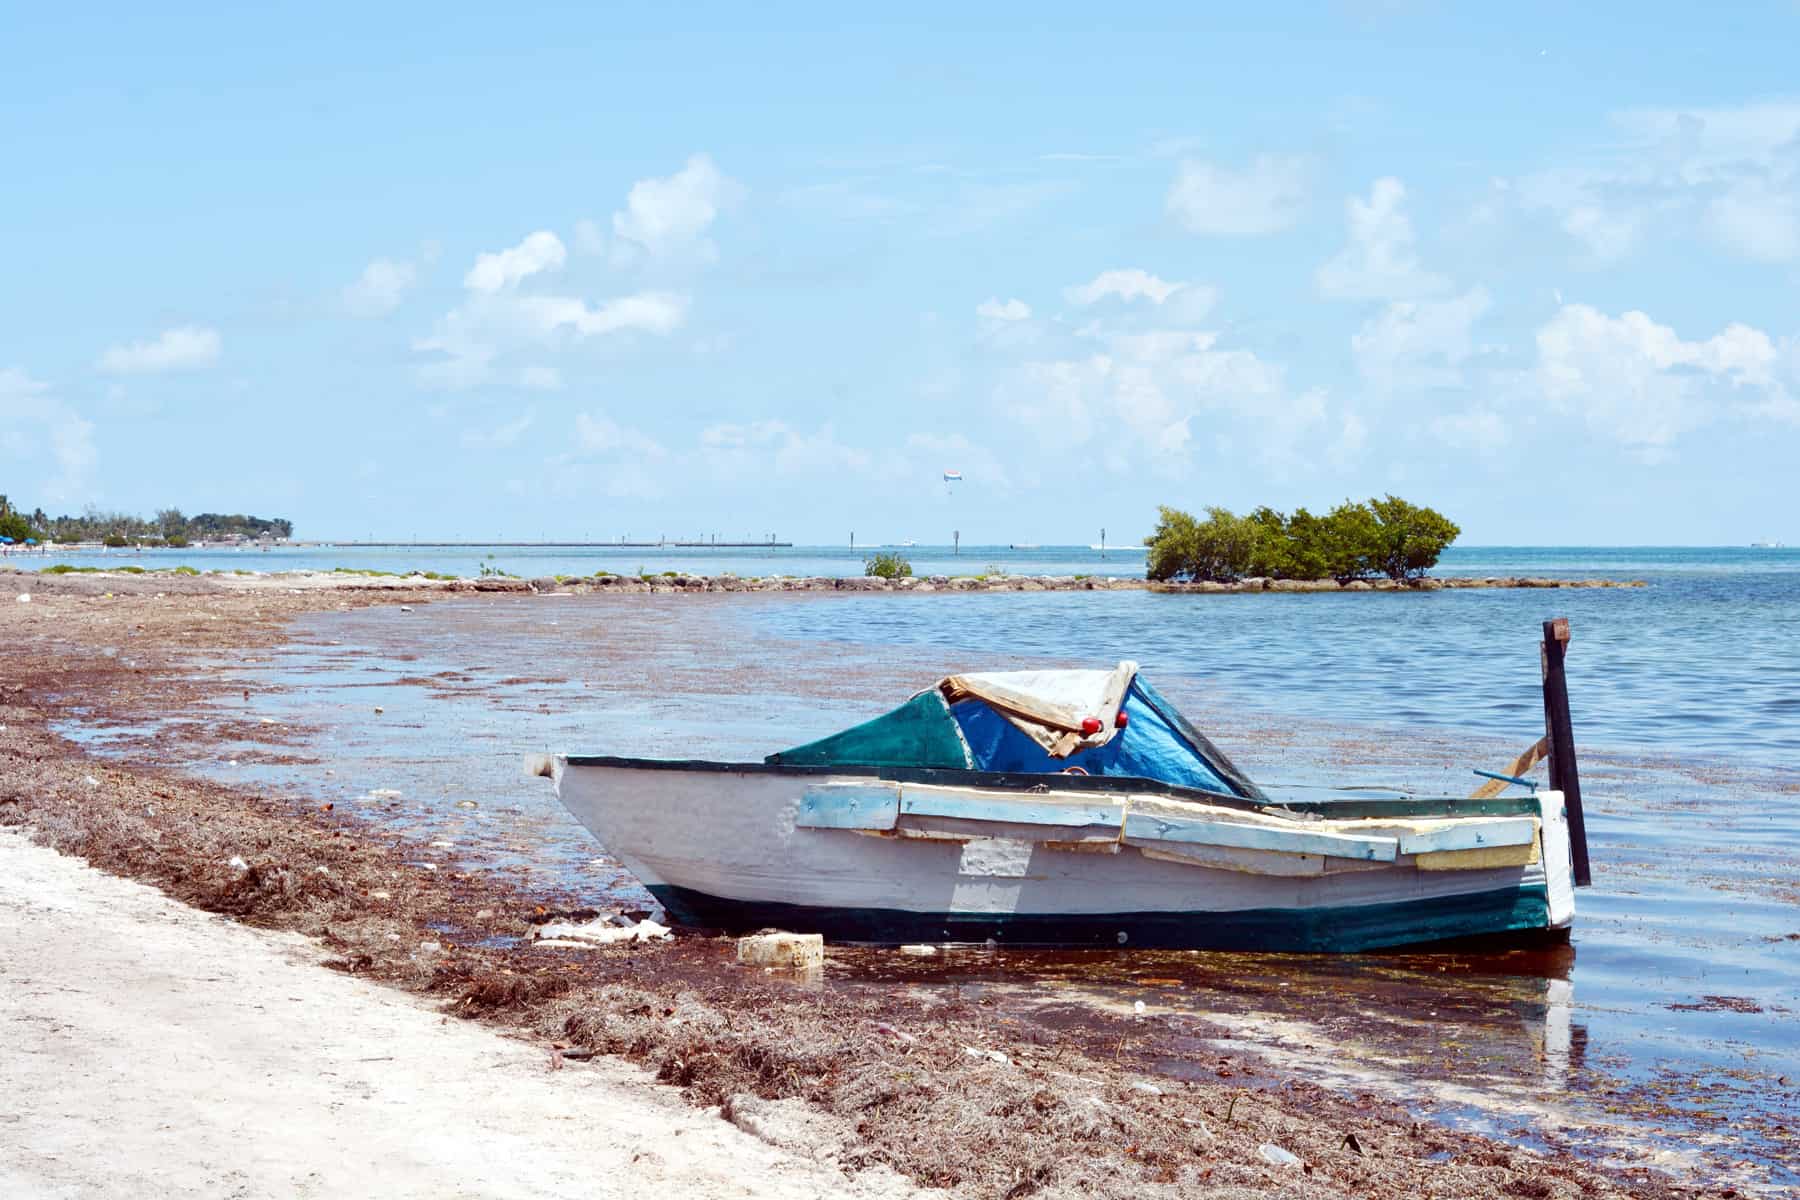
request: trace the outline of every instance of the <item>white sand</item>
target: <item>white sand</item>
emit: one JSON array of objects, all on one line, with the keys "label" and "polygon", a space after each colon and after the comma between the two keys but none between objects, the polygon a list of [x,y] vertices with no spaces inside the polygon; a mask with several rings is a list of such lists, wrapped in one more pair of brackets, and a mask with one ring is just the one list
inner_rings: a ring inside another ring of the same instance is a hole
[{"label": "white sand", "polygon": [[138,883],[105,875],[0,828],[0,1197],[432,1197],[722,1197],[901,1196],[908,1191],[893,1175],[846,1180],[837,1171],[771,1148],[711,1114],[697,1111],[629,1065],[600,1060],[549,1071],[547,1053],[468,1022],[448,1019],[401,993],[330,971],[307,940],[252,930],[181,905]]}]

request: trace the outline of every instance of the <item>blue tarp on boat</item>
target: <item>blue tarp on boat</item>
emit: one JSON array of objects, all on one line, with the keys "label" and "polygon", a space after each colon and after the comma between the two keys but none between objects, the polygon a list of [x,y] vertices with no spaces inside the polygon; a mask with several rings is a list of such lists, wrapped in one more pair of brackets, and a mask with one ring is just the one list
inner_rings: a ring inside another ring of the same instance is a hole
[{"label": "blue tarp on boat", "polygon": [[1046,671],[951,676],[891,712],[832,736],[768,756],[767,763],[788,765],[933,768],[1048,775],[1066,772],[1136,778],[1258,800],[1262,795],[1220,752],[1137,674],[1135,663],[1125,662],[1113,671]]}]

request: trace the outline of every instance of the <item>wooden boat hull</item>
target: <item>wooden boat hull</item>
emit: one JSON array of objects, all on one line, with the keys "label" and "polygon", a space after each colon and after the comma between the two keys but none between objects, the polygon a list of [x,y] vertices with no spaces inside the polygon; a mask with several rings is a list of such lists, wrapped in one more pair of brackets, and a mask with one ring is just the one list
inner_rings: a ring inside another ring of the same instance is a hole
[{"label": "wooden boat hull", "polygon": [[1348,952],[1489,935],[1539,936],[1566,930],[1574,916],[1567,829],[1559,792],[1487,802],[1376,801],[1330,806],[1331,818],[1243,803],[1233,809],[1151,790],[1146,781],[1091,780],[1079,787],[1053,779],[916,772],[924,781],[868,771],[572,757],[556,761],[558,791],[565,805],[684,924],[737,932],[773,926],[845,940],[883,943],[995,941],[1011,945],[1110,946]]}]

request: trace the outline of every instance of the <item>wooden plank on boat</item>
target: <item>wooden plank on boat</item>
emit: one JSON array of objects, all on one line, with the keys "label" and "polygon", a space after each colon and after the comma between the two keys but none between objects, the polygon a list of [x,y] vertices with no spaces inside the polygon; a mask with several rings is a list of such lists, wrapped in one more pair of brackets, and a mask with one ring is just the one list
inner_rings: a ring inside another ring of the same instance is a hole
[{"label": "wooden plank on boat", "polygon": [[1125,839],[1129,844],[1186,843],[1386,862],[1393,862],[1399,850],[1395,836],[1364,836],[1306,831],[1273,826],[1132,812],[1125,820]]},{"label": "wooden plank on boat", "polygon": [[803,828],[888,831],[894,829],[899,815],[900,791],[898,785],[827,783],[809,788],[803,793],[795,825]]},{"label": "wooden plank on boat", "polygon": [[1084,801],[1071,803],[1047,801],[1039,797],[1013,797],[995,794],[982,794],[908,786],[901,791],[900,814],[1020,825],[1071,828],[1106,826],[1117,831],[1125,817],[1122,803]]},{"label": "wooden plank on boat", "polygon": [[1489,819],[1460,820],[1433,829],[1399,833],[1398,848],[1400,854],[1426,854],[1438,852],[1471,850],[1490,847],[1529,846],[1536,839],[1537,823],[1534,818],[1497,818]]},{"label": "wooden plank on boat", "polygon": [[1539,859],[1538,841],[1535,837],[1524,845],[1503,845],[1470,849],[1450,850],[1418,854],[1414,859],[1414,866],[1421,871],[1478,870],[1528,866]]},{"label": "wooden plank on boat", "polygon": [[1159,845],[1136,845],[1136,849],[1147,859],[1261,875],[1288,877],[1315,877],[1325,873],[1325,859],[1320,856],[1173,842],[1166,842]]}]

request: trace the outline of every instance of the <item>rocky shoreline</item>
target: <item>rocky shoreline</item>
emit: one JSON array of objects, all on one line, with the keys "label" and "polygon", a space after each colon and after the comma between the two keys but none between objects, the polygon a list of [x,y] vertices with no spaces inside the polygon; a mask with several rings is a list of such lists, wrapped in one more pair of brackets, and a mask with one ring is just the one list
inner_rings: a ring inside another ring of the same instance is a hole
[{"label": "rocky shoreline", "polygon": [[[400,589],[449,592],[568,594],[605,593],[942,593],[1077,591],[1146,591],[1162,594],[1413,592],[1477,589],[1610,589],[1647,587],[1645,581],[1514,576],[1357,580],[1341,584],[1333,580],[1295,580],[1254,577],[1230,582],[1158,582],[1139,578],[1068,575],[925,576],[889,579],[879,577],[698,575],[673,572],[651,575],[546,576],[527,579],[502,574],[467,578],[375,572],[305,571],[246,574],[88,571],[57,573],[12,571],[18,582],[37,581],[37,590],[90,591],[97,585],[129,584],[133,591],[150,584],[170,592],[221,590],[311,589]],[[83,581],[72,589],[65,586],[42,587],[54,579],[59,585]]]},{"label": "rocky shoreline", "polygon": [[1291,580],[1251,578],[1230,582],[1159,582],[1140,579],[1068,576],[932,576],[890,580],[877,577],[748,577],[675,574],[648,578],[614,575],[557,579],[548,577],[525,580],[487,578],[451,581],[446,590],[495,591],[661,593],[688,592],[896,592],[901,593],[1087,591],[1147,591],[1163,594],[1315,593],[1386,591],[1432,591],[1489,588],[1632,588],[1648,586],[1642,581],[1532,577],[1427,577],[1404,581],[1383,579],[1340,584],[1333,580]]}]

